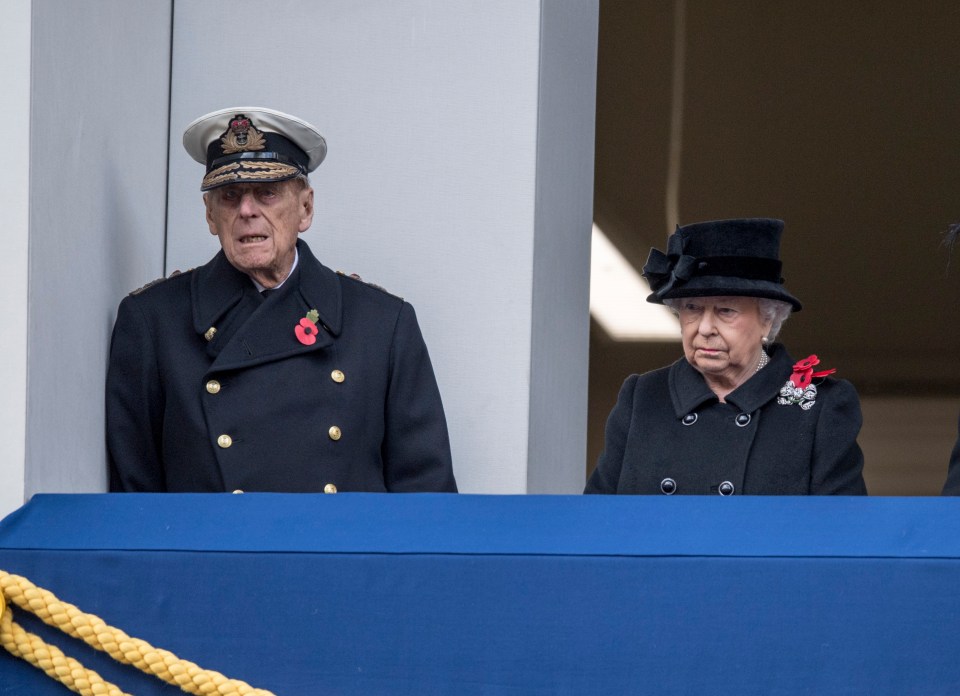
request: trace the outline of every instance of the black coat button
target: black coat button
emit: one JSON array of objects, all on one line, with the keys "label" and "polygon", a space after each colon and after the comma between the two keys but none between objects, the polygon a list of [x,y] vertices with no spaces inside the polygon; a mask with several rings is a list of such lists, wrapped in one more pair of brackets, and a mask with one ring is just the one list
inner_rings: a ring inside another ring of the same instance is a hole
[{"label": "black coat button", "polygon": [[728,481],[724,481],[719,484],[718,493],[722,496],[729,496],[733,494],[735,489],[734,485]]},{"label": "black coat button", "polygon": [[686,426],[692,425],[697,422],[698,417],[698,413],[689,413],[683,417],[682,422]]},{"label": "black coat button", "polygon": [[744,427],[748,425],[751,421],[751,415],[747,413],[741,413],[736,416],[735,421],[738,427]]},{"label": "black coat button", "polygon": [[671,478],[666,478],[661,481],[660,485],[660,489],[663,494],[668,495],[672,495],[676,491],[677,485],[675,481]]}]

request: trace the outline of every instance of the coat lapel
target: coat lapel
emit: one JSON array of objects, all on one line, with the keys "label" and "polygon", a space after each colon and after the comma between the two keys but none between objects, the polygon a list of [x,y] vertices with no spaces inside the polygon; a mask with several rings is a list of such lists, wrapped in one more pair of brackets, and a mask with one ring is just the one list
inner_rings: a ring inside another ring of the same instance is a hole
[{"label": "coat lapel", "polygon": [[782,345],[773,344],[768,351],[770,358],[770,363],[726,397],[726,401],[735,405],[743,412],[751,414],[779,395],[779,391],[791,373],[791,367],[794,362]]},{"label": "coat lapel", "polygon": [[231,336],[258,305],[259,296],[254,297],[255,289],[248,277],[231,266],[221,250],[212,260],[194,272],[191,279],[192,311],[194,329],[206,343],[206,351],[211,358],[215,358],[229,341]]},{"label": "coat lapel", "polygon": [[686,359],[682,357],[671,366],[668,375],[668,380],[671,398],[676,418],[680,419],[698,409],[703,403],[718,400],[716,395],[711,391],[700,373],[693,368]]},{"label": "coat lapel", "polygon": [[[771,400],[777,397],[780,389],[790,374],[793,361],[781,344],[774,344],[769,349],[770,363],[735,390],[726,396],[725,400],[746,413],[752,413]],[[676,417],[680,418],[696,410],[704,403],[717,400],[716,395],[712,392],[701,374],[688,363],[685,358],[681,358],[671,366],[669,374],[670,393]]]},{"label": "coat lapel", "polygon": [[[194,327],[202,334],[213,324],[206,321],[208,317],[218,316],[227,329],[223,336],[217,335],[211,343],[219,344],[210,371],[241,369],[322,349],[331,345],[341,329],[342,320],[340,284],[336,274],[320,264],[303,241],[298,241],[299,262],[293,274],[280,289],[265,299],[261,298],[249,278],[244,274],[231,268],[241,281],[238,286],[231,277],[222,288],[202,287],[212,294],[209,306],[205,301]],[[307,346],[298,340],[295,329],[310,309],[316,309],[320,318],[317,324],[318,332],[314,343]],[[211,281],[224,279],[211,275]]]}]

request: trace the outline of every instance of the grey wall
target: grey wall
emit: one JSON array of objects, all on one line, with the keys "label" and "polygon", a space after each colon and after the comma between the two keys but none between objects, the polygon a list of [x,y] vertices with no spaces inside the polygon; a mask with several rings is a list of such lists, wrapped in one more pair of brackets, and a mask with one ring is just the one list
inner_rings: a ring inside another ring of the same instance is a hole
[{"label": "grey wall", "polygon": [[4,291],[0,297],[0,357],[0,384],[4,385],[0,393],[0,483],[0,515],[20,505],[24,498],[24,463],[26,420],[26,393],[29,206],[29,173],[30,31],[31,0],[13,0],[4,5],[4,20],[0,25],[0,92],[0,121],[4,129],[5,166],[0,169],[0,208],[4,211],[3,252],[0,256],[0,275],[4,280]]},{"label": "grey wall", "polygon": [[595,3],[578,0],[544,3],[541,16],[540,75],[537,145],[537,170],[534,268],[533,285],[528,488],[532,492],[579,493],[584,469],[571,455],[585,451],[585,435],[579,423],[586,423],[589,343],[589,280],[590,234],[593,216],[592,198],[581,194],[593,184],[595,101],[596,52],[598,11]]},{"label": "grey wall", "polygon": [[52,0],[33,0],[31,26],[32,49],[31,92],[28,368],[26,442],[26,493],[102,490],[106,480],[103,426],[103,386],[109,337],[117,304],[126,292],[163,273],[171,3],[154,0],[105,0],[94,4]]}]

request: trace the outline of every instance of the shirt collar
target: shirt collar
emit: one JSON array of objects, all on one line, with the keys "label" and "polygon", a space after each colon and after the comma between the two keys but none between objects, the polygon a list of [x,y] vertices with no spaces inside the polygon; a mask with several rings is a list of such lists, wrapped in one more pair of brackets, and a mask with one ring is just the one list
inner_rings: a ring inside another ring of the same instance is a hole
[{"label": "shirt collar", "polygon": [[[292,266],[282,281],[270,290],[279,290],[282,286],[291,276],[297,267],[299,259],[299,252],[296,246],[295,249],[295,257]],[[266,288],[254,279],[251,276],[250,280],[252,281],[258,292],[263,292]]]}]

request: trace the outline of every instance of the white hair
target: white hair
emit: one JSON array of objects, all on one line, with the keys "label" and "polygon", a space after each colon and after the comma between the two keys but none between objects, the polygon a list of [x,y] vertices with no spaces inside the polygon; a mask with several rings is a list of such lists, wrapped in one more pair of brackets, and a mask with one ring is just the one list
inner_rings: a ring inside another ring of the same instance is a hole
[{"label": "white hair", "polygon": [[[758,309],[763,321],[770,323],[770,329],[765,337],[769,343],[774,342],[780,331],[783,324],[789,317],[792,312],[792,305],[786,301],[767,298],[756,298],[758,302]],[[675,314],[679,314],[679,306],[684,298],[664,298],[663,303],[671,309]]]},{"label": "white hair", "polygon": [[291,181],[298,182],[300,186],[300,190],[310,187],[310,181],[308,175],[301,173],[294,177]]},{"label": "white hair", "polygon": [[792,312],[792,305],[786,301],[767,298],[758,298],[758,302],[759,310],[763,319],[770,322],[771,326],[766,338],[770,343],[774,342],[778,335],[784,322],[788,319]]}]

